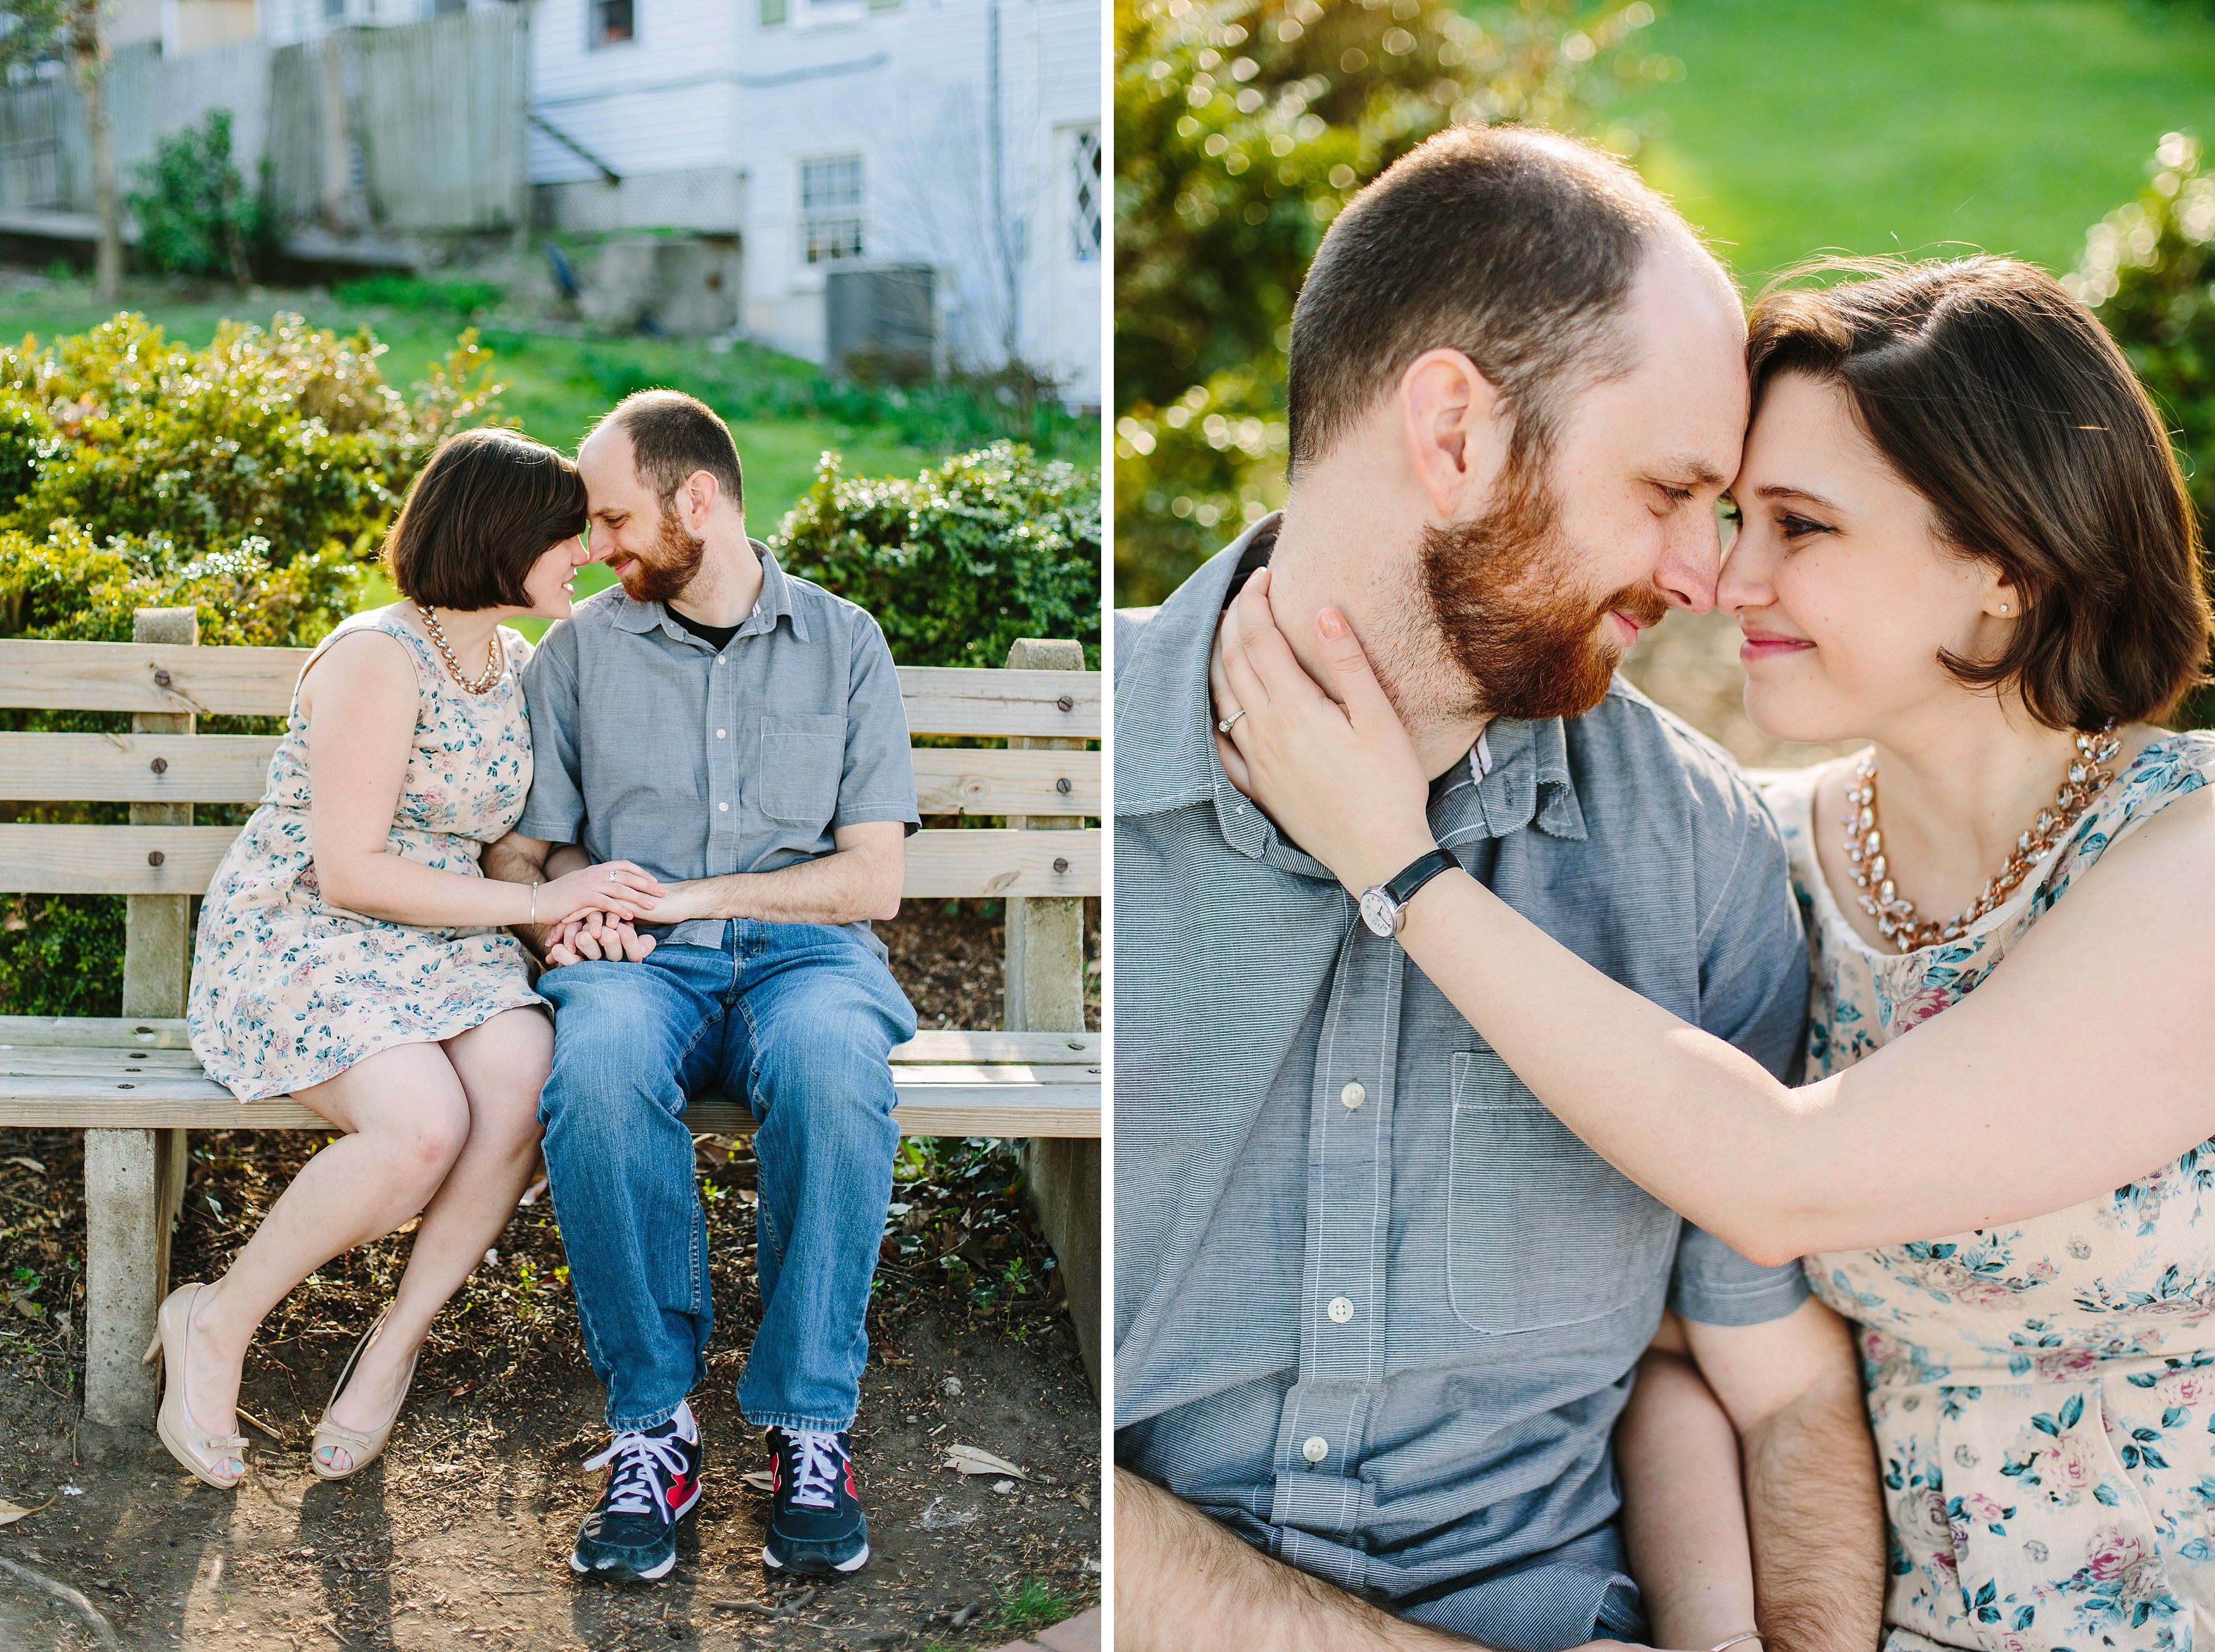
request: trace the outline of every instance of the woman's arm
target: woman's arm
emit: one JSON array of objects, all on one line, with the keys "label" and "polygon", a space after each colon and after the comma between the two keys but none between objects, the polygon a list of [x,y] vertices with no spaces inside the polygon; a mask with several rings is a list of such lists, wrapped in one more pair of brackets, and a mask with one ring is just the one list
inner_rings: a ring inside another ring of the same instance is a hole
[{"label": "woman's arm", "polygon": [[631,917],[661,890],[657,880],[626,861],[586,868],[531,888],[500,879],[434,870],[389,852],[389,837],[404,783],[418,713],[418,688],[413,665],[398,641],[367,631],[334,643],[315,665],[315,691],[301,693],[302,712],[309,720],[310,814],[316,873],[324,898],[332,906],[385,921],[423,926],[488,927],[529,924],[551,924],[585,911],[604,910]]},{"label": "woman's arm", "polygon": [[[1543,1103],[1620,1171],[1753,1261],[1780,1262],[1809,1252],[1908,1242],[2059,1210],[2124,1185],[2215,1133],[2205,1052],[2215,1027],[2215,788],[2180,800],[2101,858],[2096,875],[2053,908],[1973,995],[1841,1074],[1794,1090],[1727,1044],[1689,1025],[1579,959],[1463,872],[1435,877],[1408,905],[1400,944]],[[1387,879],[1433,844],[1424,814],[1428,789],[1404,733],[1341,615],[1326,609],[1316,622],[1332,697],[1307,678],[1270,619],[1264,575],[1256,575],[1225,618],[1223,666],[1242,715],[1231,728],[1257,800],[1279,826],[1356,891]]]},{"label": "woman's arm", "polygon": [[1640,1364],[1634,1391],[1616,1431],[1614,1449],[1623,1496],[1623,1525],[1631,1571],[1641,1589],[1654,1647],[1706,1649],[1752,1629],[1755,1623],[1754,1582],[1737,1434],[1727,1414],[1693,1365],[1672,1315]]}]

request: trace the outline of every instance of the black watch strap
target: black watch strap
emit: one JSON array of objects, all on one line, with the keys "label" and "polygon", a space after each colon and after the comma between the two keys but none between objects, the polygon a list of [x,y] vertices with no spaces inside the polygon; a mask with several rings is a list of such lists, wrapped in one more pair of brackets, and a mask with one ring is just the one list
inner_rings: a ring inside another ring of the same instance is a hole
[{"label": "black watch strap", "polygon": [[1458,868],[1459,863],[1451,853],[1440,848],[1435,848],[1418,858],[1381,887],[1395,906],[1404,906],[1421,887],[1438,875]]}]

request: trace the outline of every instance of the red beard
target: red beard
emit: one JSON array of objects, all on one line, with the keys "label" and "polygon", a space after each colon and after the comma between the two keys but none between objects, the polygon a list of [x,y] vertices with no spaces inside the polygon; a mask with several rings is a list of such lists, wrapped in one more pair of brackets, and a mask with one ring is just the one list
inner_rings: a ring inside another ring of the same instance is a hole
[{"label": "red beard", "polygon": [[1558,529],[1558,502],[1534,464],[1519,464],[1506,479],[1504,500],[1482,517],[1448,527],[1426,529],[1420,552],[1420,577],[1436,626],[1474,697],[1464,713],[1528,722],[1580,715],[1603,701],[1622,654],[1602,626],[1611,611],[1618,610],[1646,626],[1659,623],[1670,607],[1651,586],[1626,586],[1596,602],[1564,587],[1558,571],[1566,548]]},{"label": "red beard", "polygon": [[689,533],[673,509],[665,504],[653,552],[638,555],[619,579],[626,595],[635,602],[666,604],[683,594],[698,572],[704,556],[705,541]]}]

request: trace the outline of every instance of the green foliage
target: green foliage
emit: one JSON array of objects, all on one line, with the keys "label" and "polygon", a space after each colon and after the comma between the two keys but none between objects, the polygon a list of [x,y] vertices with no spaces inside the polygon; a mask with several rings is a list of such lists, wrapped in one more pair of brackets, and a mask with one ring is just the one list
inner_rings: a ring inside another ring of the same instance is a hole
[{"label": "green foliage", "polygon": [[346,340],[284,316],[270,329],[226,323],[204,351],[173,344],[140,316],[122,315],[81,336],[0,349],[0,494],[20,488],[0,509],[0,635],[127,641],[136,605],[197,605],[203,642],[311,642],[351,607],[362,571],[408,482],[445,433],[489,418],[497,396],[487,356],[469,334],[426,381],[403,397],[377,372],[378,344],[365,331]]},{"label": "green foliage", "polygon": [[420,314],[451,315],[468,319],[496,308],[506,298],[506,288],[497,283],[478,280],[439,280],[396,273],[383,273],[337,287],[334,297],[349,305],[379,306]]},{"label": "green foliage", "polygon": [[908,665],[999,666],[1016,637],[1078,638],[1089,664],[1097,665],[1101,607],[1098,482],[1095,473],[1063,461],[1040,462],[1027,447],[1004,441],[954,458],[911,480],[845,478],[836,454],[824,454],[814,485],[786,518],[772,542],[786,568],[868,609],[882,625],[895,660]]},{"label": "green foliage", "polygon": [[[2082,261],[2063,282],[2079,298],[2091,305],[2130,360],[2168,421],[2204,533],[2215,523],[2215,172],[2209,169],[2198,138],[2173,132],[2163,138],[2149,165],[2150,184],[2137,198],[2118,208],[2090,229]],[[2215,722],[2215,694],[2204,692],[2186,708],[2185,722],[2196,727]]]},{"label": "green foliage", "polygon": [[[270,330],[225,324],[205,350],[175,345],[138,316],[124,315],[78,336],[0,349],[0,636],[128,641],[138,606],[194,606],[203,642],[295,646],[315,642],[357,604],[365,566],[407,485],[443,433],[489,418],[496,396],[486,355],[469,335],[406,397],[386,384],[376,365],[382,348],[365,331],[347,340],[283,316]],[[122,973],[123,902],[119,897],[0,895],[0,1013],[68,1015],[115,1014]],[[0,728],[120,727],[95,714],[0,712]],[[0,804],[0,818],[105,819],[114,811]]]},{"label": "green foliage", "polygon": [[152,273],[229,278],[244,286],[257,263],[265,264],[278,239],[274,219],[261,193],[248,193],[231,158],[231,110],[217,107],[207,111],[202,124],[160,137],[155,157],[137,169],[141,187],[128,196],[128,206],[139,227],[138,261]]},{"label": "green foliage", "polygon": [[[1634,43],[1654,15],[1644,0],[1524,0],[1474,20],[1435,0],[1118,0],[1115,99],[1117,599],[1157,602],[1242,522],[1255,519],[1282,496],[1285,352],[1297,290],[1325,228],[1355,192],[1402,153],[1451,122],[1512,120],[1587,132],[1599,126],[1601,108],[1623,84],[1670,72],[1666,61],[1638,57]],[[1635,148],[1637,134],[1626,127],[1606,134],[1619,149]]]}]

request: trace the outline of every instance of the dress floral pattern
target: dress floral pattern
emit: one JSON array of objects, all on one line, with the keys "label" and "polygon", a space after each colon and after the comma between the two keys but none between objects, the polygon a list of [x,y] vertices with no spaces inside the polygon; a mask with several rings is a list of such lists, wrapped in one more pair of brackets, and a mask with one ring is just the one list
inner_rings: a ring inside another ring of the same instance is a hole
[{"label": "dress floral pattern", "polygon": [[[1856,1324],[1889,1520],[1888,1652],[1955,1646],[1988,1652],[2089,1652],[2099,1648],[2215,1651],[2215,1140],[2108,1196],[2019,1224],[1897,1246],[1810,1256],[1805,1264],[1816,1294]],[[1844,1069],[1970,992],[2103,852],[2175,800],[2215,780],[2215,734],[2182,734],[2156,739],[2118,776],[2022,891],[1956,941],[1904,955],[1872,949],[1846,923],[1816,863],[1813,798],[1819,770],[1773,777],[1766,789],[1787,838],[1815,966],[1806,1066],[1810,1081]]]},{"label": "dress floral pattern", "polygon": [[[298,691],[262,801],[224,860],[202,903],[187,1018],[189,1041],[208,1073],[247,1101],[279,1095],[326,1080],[385,1047],[451,1038],[508,1009],[545,1002],[531,991],[523,947],[502,929],[419,928],[356,915],[324,901],[313,865],[306,733]],[[312,654],[302,679],[337,638],[364,628],[400,637],[415,665],[420,701],[414,745],[388,842],[390,852],[436,869],[476,876],[482,850],[520,819],[532,777],[532,751],[519,672],[531,646],[518,634],[501,632],[509,668],[490,692],[472,697],[451,681],[427,640],[389,610],[347,619]]]}]

